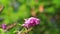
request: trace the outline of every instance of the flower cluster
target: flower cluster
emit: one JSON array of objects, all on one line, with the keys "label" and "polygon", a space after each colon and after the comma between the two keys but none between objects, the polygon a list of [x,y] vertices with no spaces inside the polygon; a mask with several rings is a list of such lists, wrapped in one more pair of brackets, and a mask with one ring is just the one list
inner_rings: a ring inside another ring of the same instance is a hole
[{"label": "flower cluster", "polygon": [[39,24],[40,22],[40,20],[38,18],[32,17],[31,18],[25,19],[25,23],[23,25],[24,27],[29,28]]}]

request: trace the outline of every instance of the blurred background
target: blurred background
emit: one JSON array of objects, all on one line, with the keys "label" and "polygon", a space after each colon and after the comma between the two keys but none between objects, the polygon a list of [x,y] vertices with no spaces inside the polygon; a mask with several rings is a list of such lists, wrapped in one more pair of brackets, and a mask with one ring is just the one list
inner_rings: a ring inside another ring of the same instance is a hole
[{"label": "blurred background", "polygon": [[[36,17],[40,19],[40,25],[34,27],[31,32],[28,33],[31,34],[60,34],[60,0],[0,0],[0,25],[3,23],[8,24],[6,25],[10,24],[14,25],[11,23],[15,23],[15,22],[19,24],[23,24],[24,23],[24,19],[31,17]],[[5,33],[11,34],[15,34],[12,32],[16,29],[19,29],[21,27],[17,25],[18,26],[14,27],[7,32]],[[17,27],[19,28],[16,28]]]}]

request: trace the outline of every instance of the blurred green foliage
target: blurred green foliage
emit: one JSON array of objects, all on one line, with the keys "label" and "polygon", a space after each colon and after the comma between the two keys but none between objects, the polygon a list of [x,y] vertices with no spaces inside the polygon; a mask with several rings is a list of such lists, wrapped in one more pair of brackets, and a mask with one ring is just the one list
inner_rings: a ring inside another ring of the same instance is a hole
[{"label": "blurred green foliage", "polygon": [[[2,10],[2,13],[0,10],[1,14],[0,12],[0,18],[4,18],[5,19],[1,22],[0,23],[4,23],[3,22],[7,24],[14,23],[12,22],[19,21],[17,22],[21,24],[24,23],[24,19],[29,17],[32,16],[31,13],[31,9],[34,8],[36,12],[37,16],[41,21],[39,26],[34,27],[33,30],[28,34],[59,34],[59,32],[60,28],[58,28],[60,25],[60,19],[58,18],[57,20],[54,18],[55,22],[51,22],[51,20],[48,20],[52,18],[52,17],[56,17],[54,16],[58,15],[58,12],[60,15],[60,0],[0,0],[0,5],[4,7]],[[42,13],[40,13],[38,9],[39,9],[39,7],[42,3],[44,6],[44,12]],[[17,28],[12,28],[9,32],[9,34],[13,34],[13,31]],[[58,19],[59,19],[59,20],[58,21]],[[57,24],[56,25],[56,23],[57,23]],[[59,25],[58,26],[58,24],[59,24]]]}]

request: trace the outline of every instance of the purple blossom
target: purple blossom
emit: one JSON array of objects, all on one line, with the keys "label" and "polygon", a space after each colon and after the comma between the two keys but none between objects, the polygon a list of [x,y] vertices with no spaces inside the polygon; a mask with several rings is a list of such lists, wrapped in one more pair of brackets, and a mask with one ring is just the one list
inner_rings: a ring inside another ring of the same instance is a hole
[{"label": "purple blossom", "polygon": [[6,27],[6,24],[2,24],[2,27],[5,31]]},{"label": "purple blossom", "polygon": [[31,18],[25,19],[25,23],[23,25],[24,27],[29,28],[39,24],[40,22],[40,20],[38,18],[32,17]]}]

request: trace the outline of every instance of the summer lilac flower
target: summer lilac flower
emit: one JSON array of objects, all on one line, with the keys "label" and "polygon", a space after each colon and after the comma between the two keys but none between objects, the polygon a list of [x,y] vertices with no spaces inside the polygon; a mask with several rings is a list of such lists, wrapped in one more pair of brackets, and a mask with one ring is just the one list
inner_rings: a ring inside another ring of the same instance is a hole
[{"label": "summer lilac flower", "polygon": [[6,27],[6,24],[2,24],[2,27],[5,31]]},{"label": "summer lilac flower", "polygon": [[23,25],[24,27],[29,28],[39,24],[40,22],[40,20],[38,18],[32,17],[31,18],[25,19],[25,23]]}]

